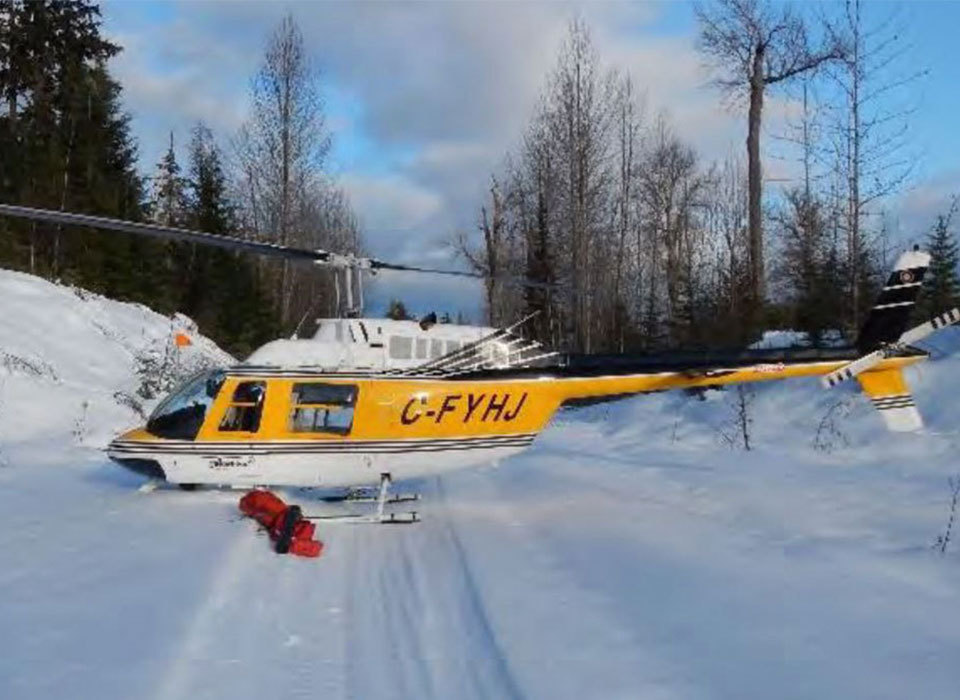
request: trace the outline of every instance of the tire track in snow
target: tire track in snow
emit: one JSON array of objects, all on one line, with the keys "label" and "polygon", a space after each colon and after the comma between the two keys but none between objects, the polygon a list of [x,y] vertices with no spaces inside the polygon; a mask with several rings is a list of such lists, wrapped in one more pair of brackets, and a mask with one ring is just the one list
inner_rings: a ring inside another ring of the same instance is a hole
[{"label": "tire track in snow", "polygon": [[349,543],[340,543],[351,548],[347,585],[347,697],[361,699],[385,697],[435,697],[424,661],[425,651],[421,644],[418,610],[422,610],[424,603],[411,572],[409,547],[403,539],[404,532],[384,532],[382,528],[367,529],[363,526],[356,526]]},{"label": "tire track in snow", "polygon": [[347,697],[365,700],[379,698],[522,698],[499,646],[462,544],[442,504],[442,488],[438,487],[438,507],[430,506],[422,523],[410,528],[377,527],[364,530],[351,540],[352,553],[347,578]]},{"label": "tire track in snow", "polygon": [[[512,668],[518,686],[533,697],[568,698],[593,697],[616,698],[699,698],[706,694],[683,679],[683,669],[655,648],[645,644],[623,612],[623,599],[610,598],[606,591],[587,585],[563,548],[566,543],[553,532],[553,522],[567,507],[565,493],[554,484],[555,495],[536,480],[543,477],[529,464],[524,490],[516,491],[517,474],[505,479],[496,474],[466,474],[447,481],[459,506],[463,549],[476,562],[486,606],[490,606],[504,643],[502,656]],[[592,530],[593,522],[569,523],[573,531]],[[634,585],[630,581],[620,581],[618,585],[629,597]],[[623,505],[611,502],[604,512],[613,512]],[[548,469],[551,482],[558,478],[552,468]],[[612,571],[608,564],[601,571]]]},{"label": "tire track in snow", "polygon": [[262,539],[253,537],[245,530],[236,536],[222,562],[182,639],[173,644],[175,650],[171,665],[155,695],[156,700],[176,700],[192,696],[191,688],[198,673],[203,673],[207,663],[206,655],[211,646],[215,644],[217,635],[216,622],[222,610],[236,598],[235,593],[239,586],[239,576],[250,559],[255,544],[262,544]]},{"label": "tire track in snow", "polygon": [[[171,644],[171,661],[154,696],[155,700],[207,697],[252,698],[270,696],[281,690],[283,698],[314,698],[318,692],[339,697],[343,694],[342,626],[331,601],[339,603],[343,594],[336,559],[315,561],[274,555],[265,536],[255,536],[253,524],[244,521],[209,581],[183,634]],[[253,667],[255,674],[244,672]]]},{"label": "tire track in snow", "polygon": [[476,633],[480,636],[479,645],[491,652],[487,669],[493,672],[489,677],[476,665],[471,666],[475,688],[485,692],[489,683],[493,681],[500,686],[499,692],[491,694],[480,692],[481,697],[523,698],[523,696],[511,671],[506,657],[497,639],[462,541],[453,520],[449,515],[445,488],[441,479],[437,478],[435,482],[435,491],[440,502],[443,515],[443,523],[454,550],[463,578],[463,590],[465,594],[469,617],[474,623]]}]

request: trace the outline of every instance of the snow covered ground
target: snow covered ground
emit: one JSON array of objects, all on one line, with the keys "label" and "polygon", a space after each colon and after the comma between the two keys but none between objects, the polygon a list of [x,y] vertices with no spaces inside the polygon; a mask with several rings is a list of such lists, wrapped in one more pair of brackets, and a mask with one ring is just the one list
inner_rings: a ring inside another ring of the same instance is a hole
[{"label": "snow covered ground", "polygon": [[[702,400],[673,392],[562,413],[528,452],[490,468],[411,485],[424,493],[423,522],[410,527],[328,526],[319,532],[328,549],[318,561],[275,556],[252,523],[236,517],[236,492],[135,491],[142,479],[109,463],[98,450],[115,433],[138,422],[149,404],[135,369],[167,359],[170,334],[190,324],[0,270],[0,685],[0,698],[893,698],[957,698],[960,675],[960,542],[941,556],[932,546],[950,515],[948,477],[960,473],[957,415],[960,361],[954,356],[927,363],[909,376],[929,427],[923,435],[891,436],[866,400],[849,389],[824,393],[812,379],[761,387],[751,397],[753,451],[732,448],[735,391],[711,392]],[[212,344],[196,335],[180,365],[227,361]],[[950,331],[932,340],[939,353],[960,349],[960,332]],[[309,493],[293,492],[295,499],[309,504]]]}]

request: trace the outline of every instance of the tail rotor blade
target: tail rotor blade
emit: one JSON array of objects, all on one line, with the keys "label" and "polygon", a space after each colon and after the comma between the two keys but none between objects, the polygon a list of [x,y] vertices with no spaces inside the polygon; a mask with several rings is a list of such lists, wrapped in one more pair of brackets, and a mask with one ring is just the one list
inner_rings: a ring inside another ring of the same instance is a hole
[{"label": "tail rotor blade", "polygon": [[901,336],[898,342],[899,345],[908,345],[921,340],[940,329],[953,324],[960,323],[960,308],[954,308],[938,316],[931,320],[905,332]]},{"label": "tail rotor blade", "polygon": [[936,331],[950,325],[960,323],[960,308],[954,308],[938,316],[903,333],[897,341],[886,348],[872,352],[821,378],[821,383],[824,388],[830,388],[850,379],[874,367],[893,352],[919,341],[927,337]]},{"label": "tail rotor blade", "polygon": [[870,369],[880,363],[886,357],[883,352],[878,350],[870,353],[821,378],[821,385],[828,389],[852,378],[861,373]]}]

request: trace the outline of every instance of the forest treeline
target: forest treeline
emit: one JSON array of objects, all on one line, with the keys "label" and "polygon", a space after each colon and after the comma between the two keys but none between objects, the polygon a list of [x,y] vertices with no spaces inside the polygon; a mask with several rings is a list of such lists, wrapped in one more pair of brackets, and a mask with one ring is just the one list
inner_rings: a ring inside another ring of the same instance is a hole
[{"label": "forest treeline", "polygon": [[[764,0],[708,0],[696,6],[699,51],[712,76],[716,96],[746,114],[745,146],[718,162],[707,161],[675,131],[668,113],[657,110],[627,72],[603,63],[584,20],[573,19],[528,125],[489,183],[476,231],[456,241],[471,266],[485,276],[488,321],[502,326],[534,312],[526,331],[555,347],[589,352],[652,350],[681,346],[741,345],[769,326],[807,331],[816,342],[831,328],[855,333],[894,254],[884,208],[910,179],[909,103],[918,73],[910,70],[910,52],[895,21],[866,17],[860,0],[824,4],[815,16],[787,3]],[[216,134],[200,122],[187,134],[172,135],[167,152],[142,159],[108,61],[123,48],[103,37],[99,6],[88,0],[0,0],[0,201],[179,226],[303,247],[358,253],[363,248],[357,219],[344,192],[329,175],[330,137],[316,71],[294,20],[288,16],[267,36],[261,65],[251,80],[250,112],[237,134]],[[221,251],[104,232],[0,219],[0,265],[60,279],[118,298],[143,302],[160,312],[182,311],[198,321],[201,330],[238,355],[310,319],[336,312],[331,274]],[[928,244],[935,256],[923,313],[938,312],[958,300],[954,202],[931,225]],[[760,144],[766,110],[773,99],[789,105],[792,119]],[[787,183],[764,181],[772,154],[792,176]],[[156,159],[157,166],[145,175],[137,168]]]},{"label": "forest treeline", "polygon": [[[808,19],[790,4],[760,0],[714,0],[696,6],[699,51],[722,98],[747,112],[746,147],[719,162],[707,162],[675,131],[666,112],[657,112],[627,72],[604,65],[584,21],[573,19],[528,126],[491,180],[476,232],[459,236],[458,248],[486,281],[487,307],[495,325],[536,313],[529,327],[541,341],[582,351],[645,351],[682,346],[740,345],[754,340],[765,327],[806,330],[817,343],[833,328],[852,336],[860,326],[896,250],[884,216],[884,204],[908,181],[912,164],[907,132],[910,110],[896,100],[909,98],[911,86],[921,76],[903,65],[910,56],[894,20],[867,21],[859,0],[824,6],[831,14]],[[935,222],[927,241],[935,259],[923,313],[938,312],[958,302],[957,258],[951,210]],[[768,149],[789,160],[795,176],[788,184],[764,188],[759,146],[764,100],[773,94],[791,102],[795,116]],[[534,282],[520,294],[510,280],[515,276]]]},{"label": "forest treeline", "polygon": [[[80,212],[242,236],[296,246],[356,252],[361,247],[358,222],[342,189],[325,175],[330,142],[316,76],[295,22],[289,16],[269,35],[261,67],[251,82],[251,112],[239,133],[215,136],[208,126],[198,122],[187,137],[187,162],[178,163],[173,133],[167,153],[159,155],[156,170],[144,176],[138,171],[138,146],[122,103],[122,86],[109,74],[108,61],[123,49],[102,36],[99,5],[85,0],[0,1],[0,202]],[[299,324],[303,317],[334,313],[330,274],[188,244],[164,242],[122,234],[0,219],[0,265],[62,280],[120,299],[142,302],[163,313],[182,311],[196,320],[202,331],[239,356]]]}]

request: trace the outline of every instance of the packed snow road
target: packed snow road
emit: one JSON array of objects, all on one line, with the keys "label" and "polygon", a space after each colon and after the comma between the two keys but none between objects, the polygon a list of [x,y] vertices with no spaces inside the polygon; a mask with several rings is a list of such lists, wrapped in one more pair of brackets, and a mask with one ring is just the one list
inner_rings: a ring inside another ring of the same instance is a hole
[{"label": "packed snow road", "polygon": [[[928,546],[946,517],[946,493],[930,470],[905,470],[895,453],[887,464],[845,458],[805,463],[780,453],[649,449],[631,432],[609,427],[608,421],[574,419],[548,432],[533,450],[499,467],[420,484],[424,522],[413,526],[328,525],[319,532],[328,547],[319,561],[276,556],[251,522],[238,519],[235,492],[136,492],[140,480],[111,465],[93,450],[26,444],[5,451],[0,477],[0,510],[6,517],[0,540],[4,566],[0,572],[0,698],[255,698],[266,697],[423,698],[494,698],[955,697],[960,636],[960,570],[956,556],[937,557]],[[298,493],[300,503],[312,504],[309,492]]]}]

